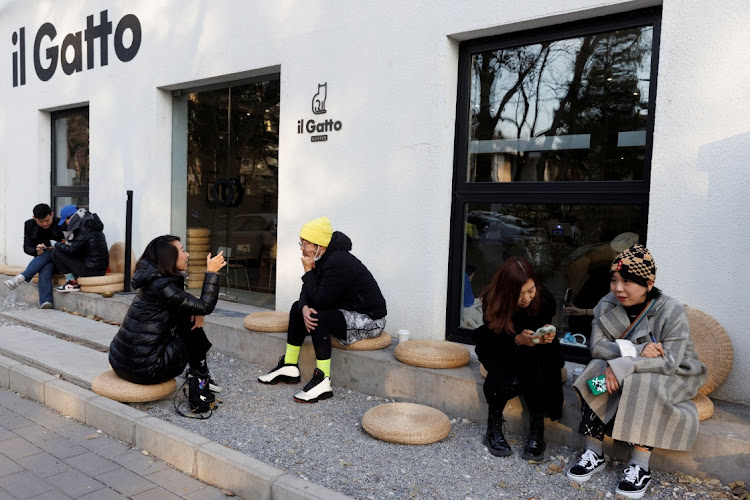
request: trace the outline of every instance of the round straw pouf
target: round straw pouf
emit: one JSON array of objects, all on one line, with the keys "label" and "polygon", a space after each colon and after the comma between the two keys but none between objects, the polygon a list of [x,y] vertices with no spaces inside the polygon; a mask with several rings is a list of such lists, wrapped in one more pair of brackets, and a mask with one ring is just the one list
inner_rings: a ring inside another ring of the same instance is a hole
[{"label": "round straw pouf", "polygon": [[709,418],[713,415],[714,409],[714,405],[712,401],[706,396],[702,394],[699,394],[691,400],[696,404],[698,412],[699,421],[703,421]]},{"label": "round straw pouf", "polygon": [[263,311],[252,313],[246,316],[243,323],[246,329],[253,331],[270,333],[279,332],[286,332],[288,329],[289,313],[282,311]]},{"label": "round straw pouf", "polygon": [[100,285],[81,285],[81,291],[84,292],[94,293],[107,294],[123,291],[124,289],[124,282],[118,282],[120,283],[115,283]]},{"label": "round straw pouf", "polygon": [[451,427],[450,421],[446,415],[439,410],[423,405],[411,403],[387,403],[369,409],[362,417],[362,428],[374,438],[389,442],[401,444],[419,445],[430,444],[442,440],[450,433]]},{"label": "round straw pouf", "polygon": [[730,339],[725,329],[711,316],[697,309],[686,307],[689,326],[695,349],[700,359],[708,368],[708,377],[706,383],[699,389],[699,394],[708,395],[721,385],[727,377],[731,369],[733,361],[733,350]]},{"label": "round straw pouf", "polygon": [[205,269],[206,264],[206,258],[210,252],[206,250],[201,250],[199,251],[194,251],[192,252],[188,251],[189,257],[191,263],[201,263]]},{"label": "round straw pouf", "polygon": [[4,265],[4,274],[11,276],[15,276],[23,272],[26,268],[21,266],[6,265],[5,267]]},{"label": "round straw pouf", "polygon": [[[125,242],[116,242],[109,248],[109,267],[111,273],[125,273]],[[131,277],[135,270],[136,258],[134,253],[131,248],[130,255]]]},{"label": "round straw pouf", "polygon": [[192,280],[190,279],[186,280],[186,288],[191,289],[201,289],[203,285],[203,279],[201,276],[201,279]]},{"label": "round straw pouf", "polygon": [[206,245],[210,244],[210,237],[188,237],[187,244],[188,246],[201,245]]},{"label": "round straw pouf", "polygon": [[159,384],[147,385],[141,385],[132,383],[124,380],[117,376],[114,371],[110,370],[95,377],[91,384],[91,390],[95,393],[120,402],[148,402],[163,399],[173,394],[176,389],[176,380],[172,379]]},{"label": "round straw pouf", "polygon": [[78,283],[82,286],[95,286],[115,284],[122,284],[124,281],[124,274],[120,273],[110,273],[102,276],[82,277],[77,278]]},{"label": "round straw pouf", "polygon": [[210,243],[200,244],[194,244],[188,243],[186,246],[186,251],[191,255],[191,259],[194,254],[201,252],[205,252],[207,254],[210,250]]},{"label": "round straw pouf", "polygon": [[207,228],[191,227],[187,227],[187,237],[191,238],[198,237],[196,238],[208,237],[211,233],[211,229]]},{"label": "round straw pouf", "polygon": [[372,338],[360,340],[346,346],[342,345],[336,337],[331,336],[331,343],[333,347],[340,349],[346,350],[361,351],[382,349],[390,346],[392,338],[387,332],[383,331],[379,336]]},{"label": "round straw pouf", "polygon": [[409,365],[430,368],[456,368],[468,364],[470,355],[468,349],[461,345],[453,342],[433,340],[423,340],[412,340],[397,344],[395,351],[395,357],[401,362]]}]

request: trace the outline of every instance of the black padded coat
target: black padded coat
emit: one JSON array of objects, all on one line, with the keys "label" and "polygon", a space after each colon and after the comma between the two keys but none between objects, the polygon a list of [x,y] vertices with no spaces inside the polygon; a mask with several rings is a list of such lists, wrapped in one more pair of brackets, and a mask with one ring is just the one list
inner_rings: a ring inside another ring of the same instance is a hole
[{"label": "black padded coat", "polygon": [[109,266],[109,256],[107,243],[103,230],[103,224],[97,215],[84,210],[80,210],[71,217],[65,231],[73,232],[64,243],[57,242],[54,250],[71,257],[74,257],[82,261],[87,271],[87,276],[99,276],[105,274]]},{"label": "black padded coat", "polygon": [[36,246],[42,242],[45,246],[49,246],[52,240],[59,241],[63,240],[64,236],[62,230],[58,224],[61,218],[57,217],[53,217],[53,221],[48,229],[44,229],[38,225],[33,218],[26,221],[24,228],[24,238],[23,247],[25,253],[33,257],[37,257]]},{"label": "black padded coat", "polygon": [[109,362],[115,372],[123,379],[140,384],[156,384],[172,378],[180,374],[188,362],[187,351],[182,334],[189,335],[190,316],[206,316],[213,311],[218,299],[220,279],[217,273],[206,273],[200,299],[184,291],[184,279],[181,275],[163,276],[150,261],[143,259],[139,263],[132,280],[132,286],[139,291],[131,304],[120,328],[110,345]]},{"label": "black padded coat", "polygon": [[365,314],[375,320],[385,317],[387,313],[385,300],[374,277],[361,261],[351,254],[352,242],[343,232],[335,231],[325,252],[313,269],[302,276],[303,285],[298,303],[299,311],[305,305],[320,310],[341,309]]}]

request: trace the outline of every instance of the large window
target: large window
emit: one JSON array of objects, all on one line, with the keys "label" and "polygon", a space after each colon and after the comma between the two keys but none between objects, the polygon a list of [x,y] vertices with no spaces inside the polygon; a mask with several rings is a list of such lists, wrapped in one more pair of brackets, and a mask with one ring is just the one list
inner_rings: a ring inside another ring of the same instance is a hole
[{"label": "large window", "polygon": [[51,197],[53,204],[53,208],[58,215],[61,208],[69,204],[88,208],[89,202],[89,111],[87,107],[56,112],[51,115],[52,129],[52,159]]},{"label": "large window", "polygon": [[483,321],[479,297],[499,266],[509,256],[527,257],[560,305],[555,320],[560,337],[569,332],[565,345],[570,358],[586,358],[591,317],[564,315],[561,304],[569,288],[574,307],[591,309],[608,290],[608,265],[624,245],[646,240],[650,164],[660,11],[652,9],[494,38],[461,43],[449,282],[448,335],[452,340],[469,341],[471,330]]}]

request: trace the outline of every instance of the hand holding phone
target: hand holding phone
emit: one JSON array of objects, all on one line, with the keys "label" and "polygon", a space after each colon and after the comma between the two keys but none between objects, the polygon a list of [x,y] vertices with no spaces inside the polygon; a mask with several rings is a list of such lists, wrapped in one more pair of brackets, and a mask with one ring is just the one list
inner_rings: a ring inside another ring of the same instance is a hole
[{"label": "hand holding phone", "polygon": [[549,333],[553,333],[556,332],[556,327],[553,325],[549,325],[538,328],[533,334],[534,337],[542,337],[549,334]]}]

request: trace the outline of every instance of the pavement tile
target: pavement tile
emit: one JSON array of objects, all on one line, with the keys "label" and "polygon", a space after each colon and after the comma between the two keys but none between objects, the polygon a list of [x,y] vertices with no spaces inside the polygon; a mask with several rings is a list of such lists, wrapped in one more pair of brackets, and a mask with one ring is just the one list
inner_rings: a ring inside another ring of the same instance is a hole
[{"label": "pavement tile", "polygon": [[183,496],[198,490],[205,484],[174,469],[170,468],[148,475],[149,480],[154,482],[170,491]]},{"label": "pavement tile", "polygon": [[32,472],[24,471],[11,475],[0,478],[0,488],[4,489],[6,492],[20,500],[30,498],[54,489],[52,486],[36,476]]},{"label": "pavement tile", "polygon": [[16,500],[15,498],[5,491],[1,489],[0,490],[0,500]]},{"label": "pavement tile", "polygon": [[127,497],[124,496],[113,490],[109,488],[105,488],[80,497],[76,500],[127,500]]},{"label": "pavement tile", "polygon": [[121,466],[93,452],[90,452],[65,459],[66,464],[87,475],[95,477],[103,473],[112,471],[121,468]]},{"label": "pavement tile", "polygon": [[38,446],[53,455],[61,459],[64,459],[85,453],[90,451],[85,448],[64,437],[60,437],[60,438],[44,441],[38,444]]},{"label": "pavement tile", "polygon": [[187,500],[227,500],[227,495],[223,493],[220,489],[213,486],[203,485],[205,486],[201,489],[184,496]]},{"label": "pavement tile", "polygon": [[103,484],[96,480],[76,470],[70,470],[46,479],[49,483],[54,484],[56,488],[72,498],[77,498],[86,494],[105,488]]},{"label": "pavement tile", "polygon": [[31,425],[13,430],[17,435],[33,443],[38,443],[47,440],[61,437],[59,434],[45,427],[35,423]]},{"label": "pavement tile", "polygon": [[0,454],[0,477],[7,476],[19,472],[24,469],[14,461],[2,454]]},{"label": "pavement tile", "polygon": [[34,455],[17,460],[17,463],[26,469],[32,472],[39,477],[44,478],[59,474],[68,470],[71,468],[60,459],[45,452],[41,452]]},{"label": "pavement tile", "polygon": [[13,412],[8,412],[2,416],[2,424],[4,428],[11,431],[15,429],[32,425],[34,422],[26,417],[19,415]]},{"label": "pavement tile", "polygon": [[156,487],[156,488],[149,490],[138,495],[135,495],[131,497],[134,500],[181,500],[183,497],[178,496],[161,487]]},{"label": "pavement tile", "polygon": [[37,401],[30,400],[25,397],[20,395],[16,395],[16,400],[4,405],[8,407],[14,412],[27,418],[32,419],[50,410],[45,407],[40,405]]},{"label": "pavement tile", "polygon": [[63,429],[72,425],[80,423],[68,417],[64,416],[49,408],[44,408],[44,411],[30,418],[35,422],[52,430],[58,431],[58,429]]},{"label": "pavement tile", "polygon": [[118,469],[98,475],[95,478],[120,493],[127,496],[132,496],[154,488],[155,484],[124,468],[118,468]]},{"label": "pavement tile", "polygon": [[[17,436],[16,434],[8,430],[3,427],[0,427],[0,441],[3,441],[7,439],[10,439]],[[2,416],[0,416],[0,420],[2,420]]]},{"label": "pavement tile", "polygon": [[78,442],[84,447],[92,451],[105,458],[110,458],[123,453],[128,450],[131,446],[124,443],[114,438],[99,433],[99,437],[94,439],[85,439]]},{"label": "pavement tile", "polygon": [[58,490],[54,490],[33,497],[29,500],[71,500],[71,497],[64,494]]},{"label": "pavement tile", "polygon": [[20,437],[17,437],[3,441],[2,450],[2,454],[11,459],[15,460],[36,454],[40,452],[39,448]]},{"label": "pavement tile", "polygon": [[140,475],[145,476],[160,471],[169,467],[168,464],[150,455],[146,456],[139,450],[135,449],[131,449],[126,452],[112,457],[113,461]]}]

